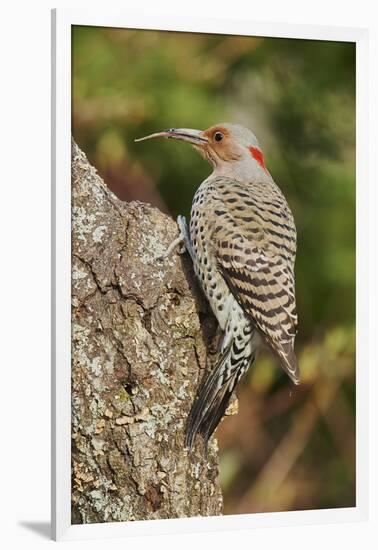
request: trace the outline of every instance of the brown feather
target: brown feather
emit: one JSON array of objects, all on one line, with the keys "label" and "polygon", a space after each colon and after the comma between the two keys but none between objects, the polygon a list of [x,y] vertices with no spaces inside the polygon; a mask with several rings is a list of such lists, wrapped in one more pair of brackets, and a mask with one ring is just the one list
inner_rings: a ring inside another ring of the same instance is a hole
[{"label": "brown feather", "polygon": [[296,233],[293,218],[284,197],[275,184],[251,185],[236,182],[232,184],[233,193],[224,182],[217,186],[215,195],[220,210],[225,213],[222,218],[222,228],[214,238],[215,252],[219,268],[232,293],[245,312],[260,330],[265,340],[278,357],[282,366],[295,383],[299,383],[299,371],[294,352],[294,340],[297,329],[297,320],[294,283],[294,267],[296,247]]}]

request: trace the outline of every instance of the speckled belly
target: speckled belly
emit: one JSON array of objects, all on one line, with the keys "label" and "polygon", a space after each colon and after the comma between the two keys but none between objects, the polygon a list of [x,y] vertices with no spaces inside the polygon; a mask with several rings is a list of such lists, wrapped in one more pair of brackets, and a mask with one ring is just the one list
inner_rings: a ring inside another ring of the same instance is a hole
[{"label": "speckled belly", "polygon": [[213,249],[212,240],[216,227],[212,218],[209,206],[211,199],[208,186],[204,185],[197,190],[193,201],[190,224],[190,235],[194,258],[194,269],[220,327],[225,333],[222,348],[227,346],[230,338],[245,339],[258,337],[251,320],[247,318],[244,312],[235,299],[219,270]]},{"label": "speckled belly", "polygon": [[211,230],[201,211],[193,208],[191,213],[190,230],[191,241],[194,254],[194,269],[212,309],[222,329],[224,329],[226,323],[228,312],[227,303],[230,297],[230,292],[223,278],[219,272],[214,254],[213,254],[210,240]]}]

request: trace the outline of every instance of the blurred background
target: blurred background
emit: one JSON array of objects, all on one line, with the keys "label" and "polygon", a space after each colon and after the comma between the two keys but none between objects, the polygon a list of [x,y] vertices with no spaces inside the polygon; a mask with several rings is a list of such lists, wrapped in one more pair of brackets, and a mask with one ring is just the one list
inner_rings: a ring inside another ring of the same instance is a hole
[{"label": "blurred background", "polygon": [[151,203],[175,217],[179,213],[189,216],[191,201],[197,186],[210,174],[210,166],[186,144],[166,140],[134,144],[134,138],[170,127],[188,127],[204,129],[218,122],[239,123],[255,131],[264,152],[266,165],[288,200],[295,217],[298,233],[298,250],[296,266],[296,285],[299,327],[296,345],[302,376],[302,386],[294,389],[270,355],[263,353],[239,386],[239,414],[222,422],[217,434],[220,448],[221,474],[226,514],[355,506],[355,44],[319,41],[261,38],[85,27],[73,27],[73,134],[77,142],[112,190],[123,200],[136,199]]}]

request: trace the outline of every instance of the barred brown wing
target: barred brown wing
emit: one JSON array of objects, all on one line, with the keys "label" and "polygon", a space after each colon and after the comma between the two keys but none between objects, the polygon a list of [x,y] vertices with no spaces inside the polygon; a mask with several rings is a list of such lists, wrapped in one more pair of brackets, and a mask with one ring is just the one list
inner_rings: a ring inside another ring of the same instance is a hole
[{"label": "barred brown wing", "polygon": [[297,329],[297,319],[295,298],[294,267],[296,247],[296,234],[294,222],[290,211],[282,194],[272,181],[271,189],[264,184],[264,189],[235,182],[232,186],[233,191],[229,193],[230,186],[222,184],[217,187],[216,202],[219,216],[223,222],[214,231],[212,239],[219,268],[232,293],[245,312],[254,322],[271,348],[279,357],[283,367],[296,384],[299,380],[298,367],[293,350],[294,340]]}]

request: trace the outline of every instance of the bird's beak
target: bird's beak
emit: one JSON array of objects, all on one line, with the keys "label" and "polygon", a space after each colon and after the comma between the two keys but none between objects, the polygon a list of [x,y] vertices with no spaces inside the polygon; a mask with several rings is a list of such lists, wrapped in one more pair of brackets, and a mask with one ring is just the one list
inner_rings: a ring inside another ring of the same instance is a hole
[{"label": "bird's beak", "polygon": [[185,141],[190,143],[194,145],[199,145],[208,141],[202,131],[193,129],[181,128],[171,128],[158,133],[154,133],[144,137],[134,140],[137,142],[149,139],[164,137],[165,138],[170,138]]}]

